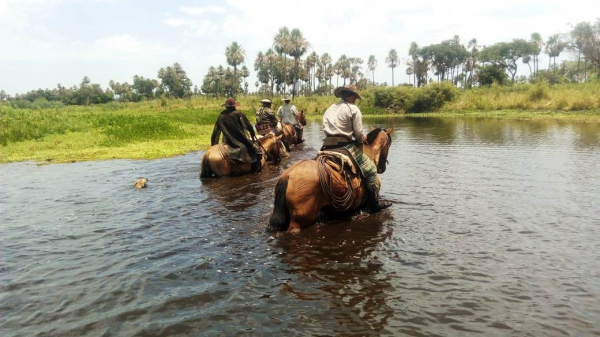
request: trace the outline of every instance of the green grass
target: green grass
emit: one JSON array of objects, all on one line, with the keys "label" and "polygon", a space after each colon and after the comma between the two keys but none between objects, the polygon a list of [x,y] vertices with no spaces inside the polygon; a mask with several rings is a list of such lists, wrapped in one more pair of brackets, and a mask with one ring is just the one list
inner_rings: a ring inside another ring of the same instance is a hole
[{"label": "green grass", "polygon": [[600,107],[600,83],[587,83],[585,84],[561,84],[550,86],[543,84],[534,85],[526,84],[517,85],[510,87],[494,86],[487,88],[477,88],[461,91],[457,98],[445,104],[441,111],[485,111],[508,110],[520,110],[558,112],[581,111],[598,111]]},{"label": "green grass", "polygon": [[[214,122],[222,109],[221,104],[224,100],[204,97],[197,97],[190,99],[158,100],[135,103],[113,103],[91,106],[71,106],[42,109],[19,109],[0,104],[0,163],[31,160],[40,163],[65,162],[119,158],[148,159],[172,156],[206,148],[209,144]],[[509,87],[478,88],[470,90],[460,90],[433,113],[407,113],[401,110],[375,106],[373,96],[366,93],[366,99],[359,104],[366,118],[392,116],[444,117],[457,116],[527,119],[565,119],[599,123],[600,119],[600,84],[591,83],[578,85],[520,85]],[[338,99],[331,96],[296,97],[294,104],[311,118],[320,118],[323,112]],[[394,99],[411,99],[402,103],[407,107],[412,106],[421,99],[438,98],[435,92],[426,93],[419,99],[419,89],[392,90],[387,98],[392,104]],[[240,97],[241,109],[253,122],[256,108],[260,106],[260,96]],[[273,107],[275,111],[283,103],[276,98]]]}]

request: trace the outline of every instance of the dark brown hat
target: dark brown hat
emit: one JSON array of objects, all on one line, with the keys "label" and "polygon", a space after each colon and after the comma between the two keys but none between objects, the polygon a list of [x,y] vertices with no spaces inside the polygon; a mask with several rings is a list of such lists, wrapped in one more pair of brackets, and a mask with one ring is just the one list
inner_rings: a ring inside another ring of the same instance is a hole
[{"label": "dark brown hat", "polygon": [[336,97],[340,98],[343,97],[342,93],[345,92],[350,92],[356,95],[358,97],[356,98],[362,99],[362,98],[358,92],[358,90],[356,86],[354,85],[346,85],[348,86],[339,87],[336,89],[334,93]]},{"label": "dark brown hat", "polygon": [[240,103],[236,101],[232,98],[228,98],[225,103],[220,106],[229,107],[240,106]]}]

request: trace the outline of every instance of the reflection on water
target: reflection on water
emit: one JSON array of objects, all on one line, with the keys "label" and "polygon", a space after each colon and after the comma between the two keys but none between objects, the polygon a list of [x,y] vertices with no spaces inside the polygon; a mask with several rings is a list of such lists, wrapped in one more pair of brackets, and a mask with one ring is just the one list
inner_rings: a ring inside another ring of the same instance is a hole
[{"label": "reflection on water", "polygon": [[[351,219],[318,224],[295,236],[264,231],[272,208],[273,190],[278,175],[297,160],[313,158],[323,137],[318,121],[309,121],[305,134],[306,142],[278,167],[267,167],[263,174],[201,181],[197,180],[201,153],[153,161],[110,161],[44,166],[22,163],[0,165],[0,333],[4,336],[69,335],[227,335],[231,334],[394,335],[600,335],[600,176],[600,125],[592,123],[577,123],[553,120],[516,120],[473,118],[401,118],[366,119],[365,125],[396,126],[388,171],[382,176],[382,194],[395,204],[391,209],[376,215],[361,214]],[[140,175],[150,178],[148,189],[136,190],[130,186]]]}]

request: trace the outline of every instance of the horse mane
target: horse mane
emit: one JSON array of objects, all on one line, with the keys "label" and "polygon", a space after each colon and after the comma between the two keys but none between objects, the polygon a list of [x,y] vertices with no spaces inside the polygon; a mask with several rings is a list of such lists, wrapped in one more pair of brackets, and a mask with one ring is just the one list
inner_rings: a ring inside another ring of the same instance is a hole
[{"label": "horse mane", "polygon": [[262,142],[272,138],[275,137],[273,134],[269,133],[259,138],[257,138],[258,141],[262,143]]},{"label": "horse mane", "polygon": [[368,144],[372,144],[375,140],[379,134],[382,130],[381,128],[375,128],[367,134],[367,142]]}]

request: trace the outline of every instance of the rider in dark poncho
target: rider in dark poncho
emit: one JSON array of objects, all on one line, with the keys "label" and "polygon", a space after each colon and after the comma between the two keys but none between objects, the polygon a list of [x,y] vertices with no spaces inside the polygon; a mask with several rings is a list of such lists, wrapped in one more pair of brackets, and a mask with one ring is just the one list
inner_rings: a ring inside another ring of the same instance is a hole
[{"label": "rider in dark poncho", "polygon": [[[246,163],[252,164],[255,172],[260,172],[261,168],[262,152],[252,141],[257,139],[252,125],[244,114],[237,110],[238,102],[231,98],[228,98],[224,105],[226,110],[222,111],[216,122],[211,139],[211,145],[215,145],[219,143],[220,134],[223,133],[223,142],[228,145],[228,155],[231,160]],[[252,140],[247,137],[246,130],[250,133]]]}]

